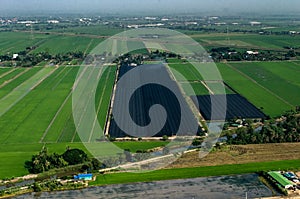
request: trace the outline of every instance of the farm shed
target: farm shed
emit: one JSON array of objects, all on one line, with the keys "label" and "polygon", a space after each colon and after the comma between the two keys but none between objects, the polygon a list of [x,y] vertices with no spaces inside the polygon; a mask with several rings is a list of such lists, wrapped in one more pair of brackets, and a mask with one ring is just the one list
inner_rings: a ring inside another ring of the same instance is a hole
[{"label": "farm shed", "polygon": [[294,183],[291,182],[278,172],[268,172],[269,175],[284,188],[287,189],[294,186]]}]

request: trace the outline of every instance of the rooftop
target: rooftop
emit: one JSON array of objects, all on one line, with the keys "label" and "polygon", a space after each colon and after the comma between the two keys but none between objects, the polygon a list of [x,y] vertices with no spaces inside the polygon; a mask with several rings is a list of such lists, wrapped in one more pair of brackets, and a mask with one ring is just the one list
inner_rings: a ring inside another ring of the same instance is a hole
[{"label": "rooftop", "polygon": [[268,174],[276,180],[280,185],[284,187],[289,186],[291,186],[295,184],[291,182],[283,176],[278,172],[268,172]]}]

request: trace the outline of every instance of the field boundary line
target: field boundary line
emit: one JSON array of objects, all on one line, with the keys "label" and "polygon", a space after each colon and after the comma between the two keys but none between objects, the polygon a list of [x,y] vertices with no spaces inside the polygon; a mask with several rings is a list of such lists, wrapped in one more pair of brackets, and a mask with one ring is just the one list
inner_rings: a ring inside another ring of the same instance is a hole
[{"label": "field boundary line", "polygon": [[[108,68],[109,70],[106,77],[105,82],[104,89],[102,91],[100,100],[99,105],[98,105],[96,114],[97,114],[95,118],[94,119],[91,133],[90,134],[88,141],[90,144],[91,139],[93,135],[93,133],[96,123],[97,120],[98,122],[98,114],[100,110],[101,104],[102,106],[103,98],[104,94],[107,87],[107,81],[108,81],[111,70],[112,69]],[[97,80],[99,78],[98,76]],[[103,68],[102,69],[103,71]],[[104,71],[103,72],[104,74]]]},{"label": "field boundary line", "polygon": [[171,80],[172,80],[172,76],[174,78],[174,82],[175,82],[183,98],[187,104],[188,108],[189,107],[197,122],[200,127],[203,128],[203,125],[199,121],[204,119],[200,112],[197,108],[193,102],[192,102],[190,97],[186,95],[186,93],[182,87],[180,82],[177,81],[174,75],[170,66],[166,63],[164,64],[163,64],[166,70],[169,75]]},{"label": "field boundary line", "polygon": [[16,79],[24,74],[30,70],[28,67],[27,69],[26,69],[18,74],[12,78],[4,82],[2,82],[4,83],[0,85],[0,88],[2,88]]},{"label": "field boundary line", "polygon": [[[0,105],[3,104],[5,104],[4,109],[2,106],[3,110],[2,111],[0,106],[0,117],[4,114],[18,102],[28,94],[32,89],[32,88],[37,86],[54,72],[56,70],[53,70],[44,75],[40,77],[39,76],[40,74],[38,73],[42,73],[42,70],[41,70],[33,76],[22,83],[17,87],[14,89],[9,93],[2,98],[0,100]],[[36,78],[36,76],[39,78],[37,83],[33,82],[32,81],[33,86],[31,86],[31,82],[30,81],[35,78]],[[17,98],[10,99],[9,98],[14,97],[14,94],[15,96],[17,92]],[[19,91],[20,93],[20,88],[22,92],[23,90],[25,91],[19,94],[18,94]],[[28,86],[27,88],[27,84],[29,84]],[[8,99],[10,100],[7,102]],[[41,78],[43,79],[40,79]]]},{"label": "field boundary line", "polygon": [[208,90],[211,95],[214,95],[214,93],[208,86],[204,81],[200,81],[203,86]]},{"label": "field boundary line", "polygon": [[[77,74],[77,78],[73,84],[72,89],[71,87],[72,92],[71,90],[72,94],[73,92],[77,87],[79,82],[82,78],[84,74],[89,66],[85,66],[87,67],[84,67],[83,72],[82,70],[80,74],[79,75],[79,77]],[[69,116],[67,121],[64,126],[62,132],[61,130],[60,134],[55,142],[55,143],[59,143],[60,140],[64,134],[64,131],[67,127],[66,126],[68,122],[72,116],[72,112]],[[72,137],[71,142],[72,144],[74,140],[77,132],[76,128],[75,126],[75,130]],[[78,74],[80,71],[79,69]]]},{"label": "field boundary line", "polygon": [[51,75],[57,70],[57,68],[53,68],[55,69],[51,71],[44,77],[34,85],[32,85],[34,86],[29,89],[32,90],[33,90],[38,86],[46,79]]},{"label": "field boundary line", "polygon": [[1,75],[0,74],[0,79],[11,73],[16,70],[18,69],[16,68],[14,68],[6,72]]},{"label": "field boundary line", "polygon": [[[87,106],[84,107],[82,112],[81,117],[80,117],[78,126],[80,126],[82,124],[82,120],[84,117],[84,113],[85,115],[88,107],[88,105],[92,97],[93,93],[91,94],[89,94],[87,104]],[[94,67],[92,71],[89,75],[89,77],[93,75]],[[98,77],[100,73],[98,73],[97,77]],[[103,69],[99,70],[102,71],[102,70]]]},{"label": "field boundary line", "polygon": [[[67,124],[69,120],[70,120],[72,116],[72,111],[71,113],[68,117],[67,121],[64,125],[63,128],[58,137],[54,143],[59,143],[60,141],[60,140],[64,134],[65,129],[67,128]],[[76,126],[75,128],[75,132],[73,134],[75,134],[77,131],[76,130]],[[73,137],[76,137],[73,135],[73,136],[72,138],[73,140]],[[72,142],[72,141],[71,139],[71,144]]]},{"label": "field boundary line", "polygon": [[[76,143],[74,142],[76,135],[77,131],[75,127],[75,130],[72,137],[71,142],[72,143]],[[68,119],[69,120],[71,118],[72,114],[71,114]],[[64,128],[65,130],[65,127]]]},{"label": "field boundary line", "polygon": [[39,142],[39,143],[43,143],[43,141],[45,138],[50,129],[58,116],[67,102],[70,97],[71,96],[73,92],[71,90],[70,92],[67,97],[66,97],[64,101],[60,107],[51,121],[47,128],[44,132]]},{"label": "field boundary line", "polygon": [[94,41],[94,38],[92,38],[84,52],[84,55],[86,55],[88,50],[89,50],[89,49],[91,45]]},{"label": "field boundary line", "polygon": [[[75,81],[72,88],[72,93],[75,90],[78,85],[79,82],[83,76],[87,69],[87,68],[86,66],[78,77],[77,76],[77,81]],[[85,114],[87,108],[86,105],[83,109],[81,116],[79,120],[79,122],[78,126],[81,125],[82,119],[84,114]],[[89,80],[91,75],[92,76],[95,69],[94,67],[93,67],[91,72],[89,72],[88,77]],[[63,135],[64,134],[62,131],[58,139],[57,140],[58,143],[59,141]],[[77,131],[76,124],[75,126],[75,130],[74,134],[72,138],[72,140],[74,136],[74,139]],[[90,101],[91,95],[90,93],[88,101]],[[65,125],[64,130],[66,126],[67,125]],[[71,113],[70,118],[72,115]],[[96,87],[95,89],[97,89]],[[98,75],[99,77],[99,74]]]},{"label": "field boundary line", "polygon": [[[72,69],[73,68],[67,68],[70,70],[64,73],[64,74],[57,83],[53,86],[51,90],[55,90],[56,88],[60,83],[61,82],[62,82],[65,77],[69,74]],[[63,69],[62,71],[64,71]]]},{"label": "field boundary line", "polygon": [[243,76],[265,90],[266,91],[268,92],[283,102],[289,106],[293,107],[295,106],[291,104],[284,99],[279,96],[273,92],[257,82],[257,81],[253,79],[241,71],[230,65],[231,64],[226,63],[227,66],[232,69],[239,73]]},{"label": "field boundary line", "polygon": [[104,132],[104,136],[109,135],[109,130],[111,119],[112,112],[114,104],[116,91],[117,87],[117,83],[119,75],[119,68],[120,67],[116,66],[115,75],[114,83],[112,89],[110,99],[109,106],[108,108],[106,117],[105,122]]}]

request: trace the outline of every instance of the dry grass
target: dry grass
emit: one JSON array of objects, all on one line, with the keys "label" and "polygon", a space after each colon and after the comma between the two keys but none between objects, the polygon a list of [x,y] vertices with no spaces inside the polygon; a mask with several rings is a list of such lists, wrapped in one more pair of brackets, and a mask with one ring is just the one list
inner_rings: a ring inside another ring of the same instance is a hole
[{"label": "dry grass", "polygon": [[278,144],[270,144],[248,145],[237,145],[223,147],[223,148],[216,151],[212,152],[207,156],[201,159],[199,157],[199,152],[194,152],[188,153],[184,155],[168,167],[169,168],[197,167],[206,166],[212,166],[230,164],[241,164],[255,162],[261,162],[283,160],[291,160],[300,159],[300,143],[282,143]]}]

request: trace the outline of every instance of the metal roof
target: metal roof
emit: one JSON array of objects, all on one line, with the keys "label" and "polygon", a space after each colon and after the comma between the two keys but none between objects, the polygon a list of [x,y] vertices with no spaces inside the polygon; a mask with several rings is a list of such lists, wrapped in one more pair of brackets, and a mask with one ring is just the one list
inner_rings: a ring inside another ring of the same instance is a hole
[{"label": "metal roof", "polygon": [[268,172],[269,175],[277,181],[280,185],[284,187],[288,186],[292,186],[295,184],[291,182],[283,176],[278,172]]}]

